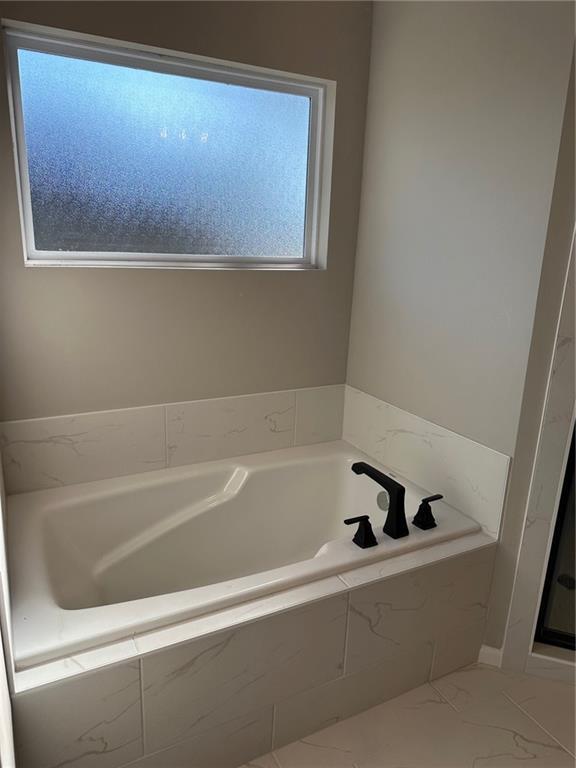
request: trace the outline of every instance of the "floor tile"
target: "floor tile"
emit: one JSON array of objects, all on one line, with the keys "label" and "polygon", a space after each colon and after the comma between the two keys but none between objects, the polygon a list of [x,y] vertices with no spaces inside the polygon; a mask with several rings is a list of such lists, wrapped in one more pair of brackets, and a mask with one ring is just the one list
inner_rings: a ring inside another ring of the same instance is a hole
[{"label": "floor tile", "polygon": [[510,768],[528,763],[533,767],[568,768],[574,761],[553,739],[503,695],[496,693],[491,700],[476,701],[460,712],[429,685],[424,685],[393,700],[276,751],[281,768],[481,768]]},{"label": "floor tile", "polygon": [[512,681],[506,684],[504,690],[508,697],[524,711],[574,755],[575,751],[575,687],[567,683],[534,677]]},{"label": "floor tile", "polygon": [[254,759],[247,763],[240,768],[279,768],[278,764],[272,754],[268,754],[258,758]]},{"label": "floor tile", "polygon": [[500,693],[515,682],[523,680],[525,676],[521,673],[515,672],[506,672],[494,667],[479,665],[470,666],[454,672],[434,681],[432,686],[459,712],[465,712],[472,706],[481,705],[492,700],[494,696]]},{"label": "floor tile", "polygon": [[415,711],[419,708],[428,706],[442,710],[448,719],[454,719],[454,712],[429,685],[423,685],[395,699],[298,741],[282,749],[275,751],[282,768],[353,768],[372,758],[376,759],[390,744],[389,730],[391,723],[395,723],[398,714],[401,713],[404,723],[402,729],[405,737],[412,728],[412,722]]},{"label": "floor tile", "polygon": [[573,754],[575,750],[575,686],[560,681],[550,680],[518,672],[506,671],[491,667],[475,665],[448,675],[439,680],[434,681],[433,686],[460,712],[465,712],[471,708],[489,704],[495,696],[501,694],[514,703]]}]

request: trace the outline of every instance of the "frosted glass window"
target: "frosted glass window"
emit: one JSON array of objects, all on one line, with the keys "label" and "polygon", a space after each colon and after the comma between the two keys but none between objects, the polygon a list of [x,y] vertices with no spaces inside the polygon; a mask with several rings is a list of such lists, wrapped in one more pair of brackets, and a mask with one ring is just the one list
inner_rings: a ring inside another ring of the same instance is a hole
[{"label": "frosted glass window", "polygon": [[41,260],[116,263],[250,262],[313,263],[314,233],[318,231],[317,191],[318,130],[322,88],[227,70],[206,71],[185,61],[150,67],[145,57],[130,62],[130,55],[101,54],[49,40],[43,45],[22,42],[17,34],[12,45],[12,73],[25,224],[30,259]]}]

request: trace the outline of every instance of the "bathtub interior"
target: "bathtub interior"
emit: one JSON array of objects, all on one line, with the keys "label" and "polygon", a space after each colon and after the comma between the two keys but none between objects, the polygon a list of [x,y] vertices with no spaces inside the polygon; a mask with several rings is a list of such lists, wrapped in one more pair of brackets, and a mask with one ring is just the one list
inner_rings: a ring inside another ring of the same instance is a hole
[{"label": "bathtub interior", "polygon": [[225,466],[199,468],[182,478],[167,477],[163,483],[148,482],[73,501],[46,514],[42,522],[45,563],[55,601],[62,608],[69,610],[107,605],[210,585],[313,558],[329,540],[351,537],[354,531],[343,524],[344,517],[372,509],[375,524],[385,515],[376,505],[377,487],[366,478],[356,478],[350,471],[351,457],[335,456],[254,466],[239,461]]}]

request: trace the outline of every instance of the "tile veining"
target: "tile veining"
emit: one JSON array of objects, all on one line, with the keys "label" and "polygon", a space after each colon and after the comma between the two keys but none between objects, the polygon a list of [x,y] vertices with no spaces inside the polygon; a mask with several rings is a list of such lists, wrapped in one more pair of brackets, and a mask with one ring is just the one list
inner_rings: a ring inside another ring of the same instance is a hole
[{"label": "tile veining", "polygon": [[324,387],[264,393],[160,405],[0,423],[0,445],[9,493],[50,488],[219,458],[341,439],[344,401],[344,385],[329,385]]},{"label": "tile veining", "polygon": [[108,669],[44,687],[17,697],[15,703],[17,749],[24,768],[60,768],[87,764],[105,768],[116,768],[142,755],[141,708],[139,666],[138,662],[113,666]]},{"label": "tile veining", "polygon": [[143,658],[144,696],[148,736],[152,747],[157,749],[227,721],[244,711],[274,703],[278,699],[338,677],[342,671],[345,620],[347,601],[345,597],[335,597],[296,612],[272,618],[263,624],[252,625],[212,638],[203,639]]},{"label": "tile veining", "polygon": [[[277,749],[272,754],[281,768],[476,768],[489,765],[493,768],[509,768],[527,763],[538,768],[567,768],[573,764],[571,755],[537,719],[527,716],[508,691],[519,685],[531,694],[529,699],[540,703],[540,710],[544,712],[548,703],[553,701],[552,694],[539,679],[526,676],[516,676],[491,668],[472,666],[416,688],[362,713]],[[570,695],[573,700],[573,687],[565,686],[562,701],[566,704]],[[267,755],[253,762],[257,765],[273,765]]]},{"label": "tile veining", "polygon": [[[413,479],[423,487],[443,493],[450,504],[477,520],[488,534],[497,536],[501,517],[508,473],[509,457],[499,453],[393,406],[346,384],[343,435],[345,440],[355,445],[398,474]],[[470,472],[470,467],[474,467],[474,476]]]},{"label": "tile veining", "polygon": [[295,396],[293,392],[280,392],[257,395],[225,398],[167,405],[167,425],[169,460],[171,466],[211,460],[231,456],[289,447],[293,444],[293,437],[295,410]]},{"label": "tile veining", "polygon": [[0,425],[0,437],[7,487],[12,492],[43,489],[162,468],[164,463],[163,409],[159,406],[36,420],[5,422]]}]

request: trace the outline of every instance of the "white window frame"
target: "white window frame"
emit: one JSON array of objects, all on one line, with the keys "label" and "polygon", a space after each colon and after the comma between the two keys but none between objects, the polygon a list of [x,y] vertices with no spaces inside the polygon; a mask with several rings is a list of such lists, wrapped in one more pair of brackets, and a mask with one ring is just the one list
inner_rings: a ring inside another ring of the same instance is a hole
[{"label": "white window frame", "polygon": [[[336,85],[333,81],[162,49],[2,19],[3,34],[7,60],[8,88],[25,264],[29,266],[106,267],[289,270],[326,269],[327,255]],[[17,51],[21,48],[160,72],[307,96],[311,104],[303,258],[221,255],[66,251],[38,251],[35,245],[17,56]]]}]

